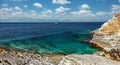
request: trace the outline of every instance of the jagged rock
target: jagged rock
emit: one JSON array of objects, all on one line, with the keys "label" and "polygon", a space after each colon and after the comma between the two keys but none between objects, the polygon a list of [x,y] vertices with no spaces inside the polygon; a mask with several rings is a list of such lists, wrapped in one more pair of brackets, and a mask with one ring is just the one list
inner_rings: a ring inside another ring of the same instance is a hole
[{"label": "jagged rock", "polygon": [[112,20],[110,20],[102,25],[100,28],[94,31],[93,32],[93,37],[91,41],[90,40],[91,45],[94,45],[92,46],[97,47],[101,49],[105,52],[105,57],[111,58],[116,60],[120,60],[120,13],[115,13],[115,14]]},{"label": "jagged rock", "polygon": [[69,55],[67,56],[66,56],[62,59],[58,65],[119,65],[120,63],[120,62],[111,60],[104,57],[103,57],[96,55]]},{"label": "jagged rock", "polygon": [[[0,65],[57,65],[62,58],[63,55],[58,54],[56,55],[54,54],[50,55],[46,55],[48,54],[42,55],[41,53],[41,55],[36,53],[28,52],[17,50],[12,49],[6,50],[6,48],[0,48]],[[54,57],[52,56],[54,55]]]}]

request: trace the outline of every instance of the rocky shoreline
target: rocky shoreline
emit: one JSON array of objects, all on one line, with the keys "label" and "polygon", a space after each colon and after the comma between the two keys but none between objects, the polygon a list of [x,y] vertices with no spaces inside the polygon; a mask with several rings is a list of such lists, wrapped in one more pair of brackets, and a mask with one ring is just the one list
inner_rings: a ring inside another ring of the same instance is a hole
[{"label": "rocky shoreline", "polygon": [[[93,37],[91,41],[90,42],[91,46],[95,47],[101,50],[100,52],[96,52],[96,53],[89,55],[91,54],[79,55],[75,54],[67,55],[57,53],[47,54],[40,54],[32,52],[27,52],[20,50],[13,49],[6,47],[0,47],[0,65],[120,65],[120,13],[116,13],[113,18],[114,19],[110,20],[102,25],[101,28],[98,29],[92,32],[93,33]],[[89,42],[85,40],[84,42]]]},{"label": "rocky shoreline", "polygon": [[54,54],[40,54],[29,52],[28,52],[17,50],[12,49],[0,48],[0,65],[119,65],[120,63],[120,62],[109,59],[106,58],[100,55],[102,52],[96,53],[91,55],[85,54],[87,55],[80,55],[74,54],[68,55],[56,54],[58,53]]},{"label": "rocky shoreline", "polygon": [[114,18],[105,23],[98,29],[92,32],[93,33],[93,37],[91,41],[90,40],[91,45],[94,45],[92,46],[97,47],[103,51],[104,51],[104,53],[105,57],[115,60],[116,60],[120,61],[120,13],[116,13],[113,17]]},{"label": "rocky shoreline", "polygon": [[57,65],[64,55],[60,54],[39,54],[31,52],[27,52],[19,50],[12,49],[8,48],[10,49],[4,48],[0,48],[0,65]]}]

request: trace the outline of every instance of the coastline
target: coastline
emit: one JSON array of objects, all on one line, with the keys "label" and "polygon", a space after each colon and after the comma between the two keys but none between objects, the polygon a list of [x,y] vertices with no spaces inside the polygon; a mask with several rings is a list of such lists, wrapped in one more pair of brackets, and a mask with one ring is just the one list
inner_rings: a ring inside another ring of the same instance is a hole
[{"label": "coastline", "polygon": [[[117,48],[115,47],[111,47],[112,49],[109,50],[110,46],[109,45],[110,40],[109,42],[109,39],[107,43],[102,43],[105,42],[106,42],[106,40],[102,41],[101,39],[105,36],[106,32],[106,30],[104,30],[105,32],[105,34],[98,30],[102,29],[100,28],[92,32],[93,33],[93,37],[91,41],[90,39],[90,44],[88,45],[92,45],[91,46],[96,48],[100,50],[101,51],[96,52],[92,54],[70,54],[66,55],[61,53],[53,53],[49,54],[45,53],[46,54],[40,54],[36,52],[37,53],[33,52],[28,52],[23,50],[15,49],[7,47],[0,47],[0,64],[3,65],[119,65],[120,63],[120,62],[115,60],[119,60],[119,49],[114,50],[116,49],[113,48]],[[88,43],[88,40],[83,40],[82,42]],[[104,28],[108,30],[109,28],[110,27],[106,28]],[[107,35],[108,37],[105,38],[108,38],[109,36],[109,35],[108,33]],[[110,31],[111,33],[111,30]],[[101,41],[103,42],[100,42]]]}]

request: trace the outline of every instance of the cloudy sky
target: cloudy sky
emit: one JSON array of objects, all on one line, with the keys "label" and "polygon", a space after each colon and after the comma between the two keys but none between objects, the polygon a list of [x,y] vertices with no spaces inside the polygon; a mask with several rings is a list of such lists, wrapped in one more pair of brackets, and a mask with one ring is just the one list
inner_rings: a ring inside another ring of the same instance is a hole
[{"label": "cloudy sky", "polygon": [[0,22],[56,22],[54,21],[63,22],[104,22],[111,18],[114,12],[116,12],[120,11],[120,0],[0,0]]}]

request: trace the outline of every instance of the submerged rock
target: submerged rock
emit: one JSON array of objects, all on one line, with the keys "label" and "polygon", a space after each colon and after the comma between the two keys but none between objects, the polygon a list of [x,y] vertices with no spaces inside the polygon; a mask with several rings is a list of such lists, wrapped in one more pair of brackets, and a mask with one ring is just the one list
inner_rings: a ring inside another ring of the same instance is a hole
[{"label": "submerged rock", "polygon": [[91,41],[90,42],[93,46],[97,47],[104,51],[105,55],[105,57],[114,59],[115,60],[120,60],[120,13],[114,13],[116,14],[112,17],[114,18],[105,23],[98,29],[94,31],[93,32],[93,37]]}]

